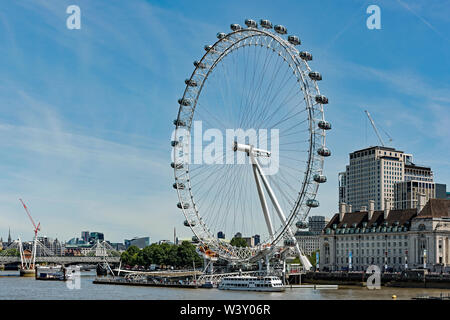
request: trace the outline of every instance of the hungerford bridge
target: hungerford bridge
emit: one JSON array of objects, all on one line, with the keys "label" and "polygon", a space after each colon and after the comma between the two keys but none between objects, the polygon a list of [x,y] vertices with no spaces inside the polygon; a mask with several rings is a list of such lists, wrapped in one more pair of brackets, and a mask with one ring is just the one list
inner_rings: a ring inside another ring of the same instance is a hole
[{"label": "hungerford bridge", "polygon": [[[36,255],[35,260],[36,263],[49,263],[69,265],[72,264],[98,264],[107,262],[111,264],[115,264],[120,262],[120,254],[106,242],[98,242],[83,256],[62,256],[56,255],[41,243],[37,240],[37,244],[40,249]],[[7,264],[22,263],[22,255],[11,254],[12,250],[9,249],[18,249],[14,252],[21,252],[22,243],[21,243],[20,239],[14,241],[0,252],[0,264]]]}]

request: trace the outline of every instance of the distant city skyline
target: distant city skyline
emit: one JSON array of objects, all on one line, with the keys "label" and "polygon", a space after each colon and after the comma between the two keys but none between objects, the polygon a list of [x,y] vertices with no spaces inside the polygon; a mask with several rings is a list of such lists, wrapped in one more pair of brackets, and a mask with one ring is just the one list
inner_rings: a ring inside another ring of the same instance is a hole
[{"label": "distant city skyline", "polygon": [[232,0],[226,3],[173,2],[135,0],[117,3],[79,0],[82,22],[80,31],[66,29],[66,8],[73,2],[36,0],[32,2],[10,2],[2,7],[0,37],[3,41],[0,50],[0,171],[0,235],[4,241],[11,227],[12,238],[33,239],[33,229],[18,199],[23,198],[36,222],[41,222],[40,235],[67,241],[82,230],[100,230],[110,242],[118,242],[138,236],[148,236],[152,239],[172,239],[174,226],[180,239],[193,237],[190,229],[183,226],[184,217],[176,206],[177,196],[172,187],[173,173],[170,163],[170,137],[177,112],[177,100],[184,91],[184,80],[193,70],[192,62],[204,54],[203,46],[216,41],[216,32],[228,31],[231,23],[244,24],[244,20],[266,18],[286,26],[289,32],[298,35],[302,41],[301,48],[313,54],[312,66],[324,76],[319,88],[329,99],[325,114],[334,127],[327,136],[327,145],[333,153],[323,168],[328,181],[321,186],[317,199],[321,206],[311,211],[311,215],[333,216],[338,210],[338,173],[344,169],[350,152],[379,144],[363,110],[369,110],[377,125],[394,138],[389,146],[414,154],[415,163],[432,167],[436,182],[450,185],[449,159],[450,115],[450,42],[445,32],[450,26],[445,3],[411,0],[407,9],[396,1],[377,1],[382,17],[381,30],[369,30],[366,26],[368,2],[349,1],[344,3],[333,1],[310,2],[286,1],[282,5],[272,2],[244,3]]}]

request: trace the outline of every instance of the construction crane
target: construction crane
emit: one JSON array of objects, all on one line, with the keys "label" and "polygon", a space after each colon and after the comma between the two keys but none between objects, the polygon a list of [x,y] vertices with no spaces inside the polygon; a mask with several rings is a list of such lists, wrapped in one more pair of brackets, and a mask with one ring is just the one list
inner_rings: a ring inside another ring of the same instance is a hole
[{"label": "construction crane", "polygon": [[[374,130],[377,136],[380,141],[380,142],[383,147],[385,146],[383,141],[378,131],[372,118],[367,110],[365,110],[365,112],[367,115],[368,119],[369,119]],[[383,130],[384,133],[388,136],[389,140],[389,142],[392,142],[393,139],[387,133],[387,132]]]},{"label": "construction crane", "polygon": [[36,225],[28,210],[28,209],[25,204],[22,200],[23,199],[19,199],[23,206],[28,216],[32,223],[34,228],[35,238],[37,238],[38,231],[40,231],[40,221],[36,227]]},{"label": "construction crane", "polygon": [[22,199],[19,199],[23,206],[27,214],[33,225],[35,234],[31,253],[30,257],[23,249],[22,244],[20,244],[20,251],[21,261],[20,276],[33,276],[35,273],[35,265],[38,240],[37,238],[38,232],[40,230],[40,222],[36,227],[36,225],[28,210],[28,209]]}]

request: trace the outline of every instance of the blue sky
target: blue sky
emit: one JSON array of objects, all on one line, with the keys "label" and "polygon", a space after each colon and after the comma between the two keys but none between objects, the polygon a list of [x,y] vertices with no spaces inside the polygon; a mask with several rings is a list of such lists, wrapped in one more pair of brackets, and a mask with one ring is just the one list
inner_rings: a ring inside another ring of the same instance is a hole
[{"label": "blue sky", "polygon": [[[42,234],[66,240],[79,235],[81,230],[103,231],[109,240],[116,242],[135,236],[150,236],[152,240],[171,239],[175,225],[180,237],[191,237],[191,232],[182,226],[183,216],[176,207],[177,196],[171,187],[173,176],[170,166],[170,136],[177,111],[177,101],[184,89],[184,80],[193,70],[192,61],[201,57],[204,45],[214,42],[216,33],[229,30],[230,23],[243,23],[246,18],[268,18],[275,24],[283,24],[302,39],[302,47],[314,54],[313,66],[324,75],[319,89],[331,99],[325,114],[334,126],[326,140],[334,155],[326,162],[325,171],[330,181],[320,189],[318,199],[322,206],[313,213],[330,216],[337,210],[337,173],[344,169],[350,151],[379,143],[362,110],[369,109],[377,124],[393,136],[392,146],[413,154],[417,163],[433,167],[436,182],[450,184],[450,72],[450,1],[425,0],[367,1],[166,1],[131,0],[127,1],[42,1],[3,1],[0,13],[0,235],[5,239],[10,226],[14,238],[32,239],[32,228],[18,199],[23,198],[35,219],[41,222]],[[66,29],[66,7],[76,3],[81,9],[81,30]],[[371,3],[381,7],[381,30],[368,30],[366,9]]]}]

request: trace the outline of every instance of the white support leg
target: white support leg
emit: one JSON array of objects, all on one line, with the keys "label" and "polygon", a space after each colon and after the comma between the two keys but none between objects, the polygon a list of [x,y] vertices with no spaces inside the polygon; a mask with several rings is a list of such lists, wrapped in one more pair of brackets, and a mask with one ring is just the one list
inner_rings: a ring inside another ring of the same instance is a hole
[{"label": "white support leg", "polygon": [[37,247],[37,235],[35,235],[34,244],[33,246],[32,261],[30,264],[30,269],[33,268],[35,268],[36,255]]},{"label": "white support leg", "polygon": [[273,204],[280,219],[285,227],[287,226],[287,230],[289,237],[293,240],[301,262],[305,270],[311,270],[312,266],[308,259],[303,253],[300,248],[296,239],[291,229],[287,224],[286,218],[273,191],[258,162],[255,158],[255,164],[258,170],[258,172],[268,193],[271,200]]},{"label": "white support leg", "polygon": [[22,243],[20,237],[19,239],[19,248],[21,260],[21,265],[22,269],[26,267],[25,266],[24,256]]},{"label": "white support leg", "polygon": [[259,197],[264,215],[265,221],[267,226],[271,241],[273,241],[274,234],[272,222],[270,218],[269,212],[267,204],[258,176],[257,168],[258,164],[257,164],[253,154],[253,148],[251,148],[250,157],[251,158],[253,171]]},{"label": "white support leg", "polygon": [[[303,254],[291,229],[287,224],[286,218],[275,195],[256,158],[256,156],[270,157],[270,152],[263,150],[254,148],[252,145],[245,145],[235,142],[233,146],[233,151],[239,151],[246,152],[250,158],[252,163],[255,180],[262,208],[271,239],[273,241],[273,228],[266,200],[259,180],[259,176],[262,180],[265,188],[270,198],[283,225],[287,230],[289,238],[293,240],[301,262],[305,270],[310,270],[312,266],[307,257]],[[266,262],[268,266],[268,261],[266,261]]]}]

